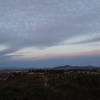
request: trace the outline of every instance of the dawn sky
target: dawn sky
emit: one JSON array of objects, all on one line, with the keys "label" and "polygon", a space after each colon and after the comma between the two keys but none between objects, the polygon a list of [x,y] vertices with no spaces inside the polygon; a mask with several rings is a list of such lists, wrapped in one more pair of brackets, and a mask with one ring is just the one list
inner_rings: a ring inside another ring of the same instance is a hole
[{"label": "dawn sky", "polygon": [[71,65],[95,65],[99,66],[100,64],[100,0],[0,0],[0,68],[19,67],[46,67],[62,65],[70,64]]}]

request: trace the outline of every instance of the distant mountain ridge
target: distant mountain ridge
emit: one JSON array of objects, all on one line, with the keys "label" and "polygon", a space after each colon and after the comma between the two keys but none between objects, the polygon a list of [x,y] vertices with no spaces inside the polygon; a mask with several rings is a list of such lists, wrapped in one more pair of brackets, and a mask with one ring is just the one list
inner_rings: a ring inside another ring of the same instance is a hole
[{"label": "distant mountain ridge", "polygon": [[5,66],[0,67],[0,70],[26,70],[30,69],[37,70],[41,69],[44,70],[62,70],[75,69],[100,69],[100,66],[90,66],[92,65],[84,66],[73,66],[69,65],[66,65],[62,66],[53,67],[49,68],[51,67],[46,68],[48,67],[44,68],[46,67],[42,68],[38,68],[34,67],[36,68],[32,67],[26,67],[28,68],[24,67],[18,66],[20,67],[15,66],[5,67],[7,66],[3,67]]},{"label": "distant mountain ridge", "polygon": [[93,69],[100,68],[100,67],[94,66],[88,65],[90,66],[75,66],[66,65],[62,66],[54,67],[53,69],[57,70],[61,70],[74,69]]}]

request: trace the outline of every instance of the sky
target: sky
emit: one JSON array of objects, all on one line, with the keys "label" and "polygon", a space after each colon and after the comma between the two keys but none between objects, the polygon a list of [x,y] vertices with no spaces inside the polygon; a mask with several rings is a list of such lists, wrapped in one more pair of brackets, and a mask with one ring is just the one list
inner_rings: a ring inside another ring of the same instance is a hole
[{"label": "sky", "polygon": [[46,68],[61,65],[91,65],[100,66],[100,0],[0,0],[0,68],[28,68],[32,67],[33,68]]}]

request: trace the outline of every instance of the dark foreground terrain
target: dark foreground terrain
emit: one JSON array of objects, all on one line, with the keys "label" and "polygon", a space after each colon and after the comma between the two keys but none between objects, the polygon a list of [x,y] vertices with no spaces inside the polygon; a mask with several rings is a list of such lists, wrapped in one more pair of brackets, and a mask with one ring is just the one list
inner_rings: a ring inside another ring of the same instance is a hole
[{"label": "dark foreground terrain", "polygon": [[17,71],[12,71],[0,72],[0,100],[100,100],[100,70],[98,69],[71,69],[69,70],[41,70]]}]

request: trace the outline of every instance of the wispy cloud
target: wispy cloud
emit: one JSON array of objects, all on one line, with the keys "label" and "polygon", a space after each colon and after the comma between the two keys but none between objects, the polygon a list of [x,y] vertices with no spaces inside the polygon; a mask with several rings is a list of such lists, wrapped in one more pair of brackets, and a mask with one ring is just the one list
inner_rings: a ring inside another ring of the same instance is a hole
[{"label": "wispy cloud", "polygon": [[[23,57],[29,58],[31,55],[33,58],[32,54],[35,54],[35,57],[47,57],[47,55],[56,55],[56,52],[58,52],[58,55],[65,53],[71,53],[72,49],[79,51],[88,51],[88,48],[93,44],[97,42],[99,43],[100,41],[100,22],[100,1],[98,0],[91,0],[91,2],[86,0],[75,0],[77,1],[71,0],[61,0],[63,1],[57,0],[33,0],[35,1],[29,0],[13,0],[15,1],[10,0],[8,1],[4,0],[0,0],[0,45],[4,45],[7,47],[0,47],[0,59],[2,59],[2,57],[7,57],[4,55],[7,55],[15,57]],[[64,50],[60,49],[61,44]],[[94,50],[94,47],[92,45],[91,50]],[[68,49],[70,44],[71,46],[70,50]],[[99,50],[100,48],[98,47],[95,49]],[[34,48],[33,52],[30,48]],[[29,48],[26,53],[26,48]],[[66,45],[68,47],[66,47],[62,45]],[[43,53],[47,51],[47,54]],[[84,46],[84,50],[82,46]],[[53,48],[52,50],[49,48]],[[56,47],[60,46],[59,47],[59,48]],[[23,52],[20,51],[22,50]],[[57,51],[59,50],[60,52]]]}]

